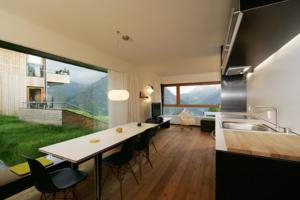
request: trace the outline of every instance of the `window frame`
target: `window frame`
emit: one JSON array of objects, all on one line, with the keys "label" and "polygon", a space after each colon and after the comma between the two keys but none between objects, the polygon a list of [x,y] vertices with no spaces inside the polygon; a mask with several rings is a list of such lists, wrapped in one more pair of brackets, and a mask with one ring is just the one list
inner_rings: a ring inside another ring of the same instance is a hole
[{"label": "window frame", "polygon": [[[29,62],[29,58],[30,54],[27,54],[26,57],[26,76],[30,77],[45,78],[45,72],[46,74],[45,67],[45,61],[47,59],[39,56],[42,60],[42,63],[41,64],[37,64],[35,63]],[[40,71],[42,75],[40,76],[33,75],[29,75],[29,66],[30,64],[39,65],[40,68],[42,67],[42,70],[40,69],[41,71]],[[13,51],[15,50],[10,50]],[[16,50],[15,52],[17,52]]]},{"label": "window frame", "polygon": [[98,66],[90,64],[76,60],[64,57],[50,53],[27,47],[13,43],[2,40],[0,40],[0,48],[11,50],[22,53],[29,54],[34,56],[38,56],[43,58],[61,62],[77,66],[95,70],[100,71],[106,73],[108,73],[108,70],[105,68]]},{"label": "window frame", "polygon": [[[222,83],[219,81],[211,81],[207,82],[201,82],[187,83],[183,83],[165,84],[161,84],[162,102],[162,106],[165,107],[183,107],[200,108],[215,108],[220,106],[220,104],[181,104],[180,101],[180,86],[188,86],[207,85],[219,85]],[[176,104],[165,104],[164,101],[164,89],[165,87],[169,87],[171,86],[175,86],[176,88]]]}]

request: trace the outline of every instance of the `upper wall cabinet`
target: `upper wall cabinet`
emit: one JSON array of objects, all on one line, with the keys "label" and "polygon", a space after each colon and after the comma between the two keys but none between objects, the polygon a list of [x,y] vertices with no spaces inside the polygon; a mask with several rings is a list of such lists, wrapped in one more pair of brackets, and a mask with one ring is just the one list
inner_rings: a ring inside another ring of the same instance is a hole
[{"label": "upper wall cabinet", "polygon": [[[266,0],[254,1],[244,0],[246,1],[240,1],[240,11],[242,14],[242,19],[240,23],[235,37],[231,45],[231,49],[225,44],[223,48],[222,59],[222,71],[223,75],[229,75],[234,68],[243,70],[242,66],[256,66],[262,62],[298,34],[300,33],[300,25],[299,21],[300,17],[300,0],[276,1],[271,2]],[[238,73],[242,73],[242,71],[234,70]],[[227,61],[225,59],[227,55]]]}]

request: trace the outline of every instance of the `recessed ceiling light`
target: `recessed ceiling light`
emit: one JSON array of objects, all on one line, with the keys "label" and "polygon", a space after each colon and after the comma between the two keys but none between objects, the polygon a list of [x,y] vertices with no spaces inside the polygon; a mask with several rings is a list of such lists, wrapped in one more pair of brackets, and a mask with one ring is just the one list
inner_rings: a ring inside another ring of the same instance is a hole
[{"label": "recessed ceiling light", "polygon": [[117,30],[116,32],[118,35],[121,34],[121,39],[125,41],[128,41],[132,38],[130,36],[126,34],[122,34],[121,31]]},{"label": "recessed ceiling light", "polygon": [[130,40],[130,36],[128,35],[122,35],[122,39],[125,41],[126,41]]}]

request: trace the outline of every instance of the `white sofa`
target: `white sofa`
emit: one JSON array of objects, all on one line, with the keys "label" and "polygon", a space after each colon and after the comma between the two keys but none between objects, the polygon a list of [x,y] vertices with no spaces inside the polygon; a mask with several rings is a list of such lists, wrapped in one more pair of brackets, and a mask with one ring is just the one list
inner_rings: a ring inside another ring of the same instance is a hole
[{"label": "white sofa", "polygon": [[[194,120],[195,118],[195,124],[193,125],[197,126],[201,126],[201,119],[203,118],[212,117],[214,114],[214,112],[206,112],[204,114],[206,115],[202,116],[193,116]],[[176,115],[163,115],[164,117],[171,118],[170,123],[173,124],[179,124],[180,126],[181,122],[180,116]]]}]

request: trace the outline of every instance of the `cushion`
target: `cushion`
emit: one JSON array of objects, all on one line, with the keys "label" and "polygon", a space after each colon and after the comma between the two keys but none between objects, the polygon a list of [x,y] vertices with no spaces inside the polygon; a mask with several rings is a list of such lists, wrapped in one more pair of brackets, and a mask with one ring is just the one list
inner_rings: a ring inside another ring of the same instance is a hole
[{"label": "cushion", "polygon": [[[22,163],[21,163],[13,166],[9,168],[12,172],[20,176],[26,175],[26,174],[30,173],[30,169],[28,163],[26,162]],[[53,164],[53,161],[49,160],[44,157],[42,157],[35,159],[37,160],[45,167],[50,165]]]}]

